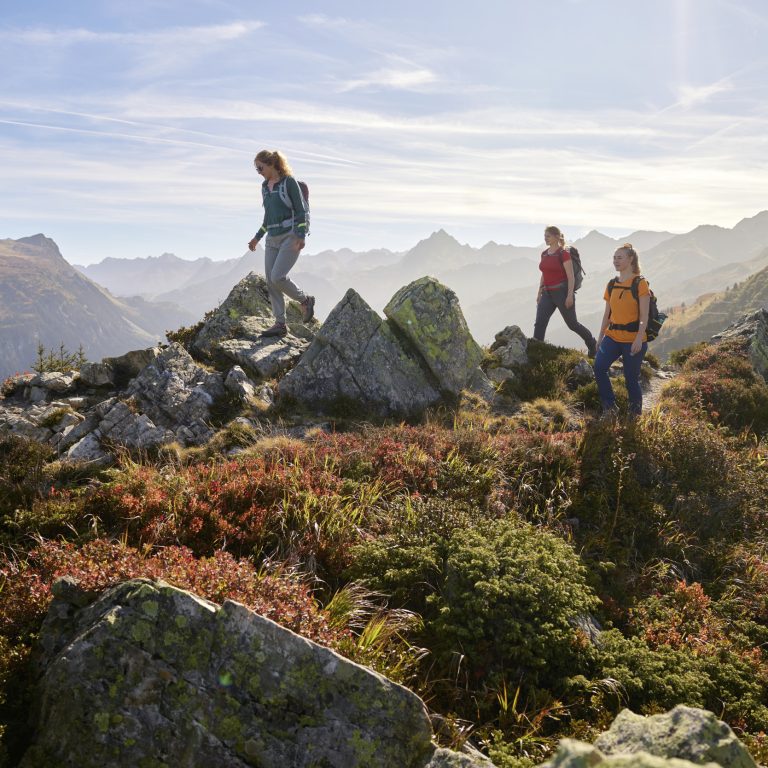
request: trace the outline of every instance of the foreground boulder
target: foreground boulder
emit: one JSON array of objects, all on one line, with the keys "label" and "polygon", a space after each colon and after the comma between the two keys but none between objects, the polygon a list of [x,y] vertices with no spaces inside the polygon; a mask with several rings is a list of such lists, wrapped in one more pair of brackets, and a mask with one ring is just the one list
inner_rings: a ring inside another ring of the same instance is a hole
[{"label": "foreground boulder", "polygon": [[470,334],[454,293],[434,279],[425,277],[399,290],[384,310],[388,320],[384,320],[351,288],[330,314],[307,351],[293,370],[280,382],[280,393],[312,408],[349,406],[381,416],[415,416],[448,397],[456,397],[463,388],[479,388],[478,379],[486,378],[479,369],[482,352]]},{"label": "foreground boulder", "polygon": [[131,766],[303,768],[322,766],[329,768],[423,768],[488,766],[488,762],[433,747],[428,716],[420,699],[408,690],[232,602],[218,606],[164,583],[137,579],[112,588],[89,606],[69,581],[56,582],[53,602],[41,633],[42,664],[36,704],[37,722],[34,740],[21,763],[22,768],[49,766]]},{"label": "foreground boulder", "polygon": [[685,759],[698,764],[713,762],[725,768],[755,768],[755,763],[747,750],[727,724],[717,719],[714,714],[706,710],[679,705],[667,713],[644,717],[625,709],[616,718],[609,729],[595,741],[595,746],[606,754],[647,752],[660,757]]},{"label": "foreground boulder", "polygon": [[706,710],[679,705],[667,713],[645,717],[624,709],[616,718],[609,729],[591,745],[569,739],[562,740],[555,756],[541,768],[590,768],[599,765],[603,768],[690,768],[694,765],[727,768],[756,768],[755,761],[728,725]]}]

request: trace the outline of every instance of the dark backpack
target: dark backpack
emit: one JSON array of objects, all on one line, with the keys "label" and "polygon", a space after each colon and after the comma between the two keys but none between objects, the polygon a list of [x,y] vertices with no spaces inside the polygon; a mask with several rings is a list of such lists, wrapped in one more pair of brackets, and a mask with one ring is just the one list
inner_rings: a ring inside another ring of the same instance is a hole
[{"label": "dark backpack", "polygon": [[[657,300],[653,292],[649,287],[650,296],[648,320],[646,331],[647,340],[650,342],[657,338],[663,324],[667,317],[665,313],[659,311],[657,304]],[[637,332],[639,328],[639,320],[626,324],[609,324],[611,329]],[[638,285],[643,276],[635,276],[630,287],[631,294],[638,304],[638,314],[639,312],[639,292]],[[609,281],[607,288],[610,296],[615,285],[618,281],[618,278],[614,278]]]},{"label": "dark backpack", "polygon": [[578,290],[582,284],[584,275],[586,274],[582,266],[580,255],[576,247],[571,245],[565,249],[570,255],[574,273],[574,291]]},{"label": "dark backpack", "polygon": [[[308,185],[303,181],[297,180],[305,210],[306,218],[306,234],[309,234],[310,220],[309,193]],[[288,176],[282,178],[278,184],[277,189],[279,196],[284,204],[293,211],[293,204],[287,189],[287,182]],[[293,217],[281,223],[284,226],[293,226]],[[266,194],[266,190],[262,188],[263,198]]]}]

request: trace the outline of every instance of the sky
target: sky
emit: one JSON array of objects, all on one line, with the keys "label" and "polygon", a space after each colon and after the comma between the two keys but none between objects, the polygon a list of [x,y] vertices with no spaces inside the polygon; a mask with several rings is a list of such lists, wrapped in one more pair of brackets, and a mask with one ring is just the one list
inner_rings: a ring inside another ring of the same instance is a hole
[{"label": "sky", "polygon": [[145,257],[170,252],[184,259],[240,257],[262,221],[259,181],[252,158],[262,148],[283,150],[298,177],[309,185],[313,224],[306,253],[338,248],[406,250],[439,228],[476,248],[489,241],[536,246],[546,225],[556,224],[573,240],[594,228],[616,237],[641,228],[683,233],[702,223],[730,227],[768,207],[768,2],[764,0],[391,0],[384,2],[246,2],[238,0],[0,0],[0,239],[43,233],[55,240],[68,262],[86,265],[110,257]]}]

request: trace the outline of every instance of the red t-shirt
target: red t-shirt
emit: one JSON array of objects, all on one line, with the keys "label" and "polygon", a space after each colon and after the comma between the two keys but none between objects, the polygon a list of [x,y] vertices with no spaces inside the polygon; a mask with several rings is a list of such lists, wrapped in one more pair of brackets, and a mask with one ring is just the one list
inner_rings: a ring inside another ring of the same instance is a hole
[{"label": "red t-shirt", "polygon": [[546,248],[542,253],[539,267],[543,276],[543,283],[544,287],[552,287],[567,281],[567,275],[563,266],[563,262],[572,260],[570,254],[567,250],[561,248],[552,255]]}]

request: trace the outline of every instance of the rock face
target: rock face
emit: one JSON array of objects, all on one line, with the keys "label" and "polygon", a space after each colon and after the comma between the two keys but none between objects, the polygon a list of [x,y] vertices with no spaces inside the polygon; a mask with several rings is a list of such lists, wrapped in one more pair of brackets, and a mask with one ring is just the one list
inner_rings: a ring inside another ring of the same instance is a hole
[{"label": "rock face", "polygon": [[623,710],[614,721],[610,728],[595,741],[595,746],[605,754],[633,753],[646,752],[659,757],[684,759],[699,764],[713,762],[725,768],[755,768],[755,762],[727,724],[719,720],[709,711],[679,705],[667,713],[648,717],[637,715],[629,710]]},{"label": "rock face", "polygon": [[379,317],[354,290],[350,289],[328,317],[307,351],[293,370],[282,379],[279,386],[280,396],[287,396],[310,406],[323,408],[341,403],[350,403],[379,415],[413,415],[438,402],[441,398],[437,383],[413,350],[406,349],[386,322]]},{"label": "rock face", "polygon": [[454,293],[431,278],[423,278],[399,290],[384,310],[388,320],[382,320],[354,290],[350,289],[326,320],[307,351],[296,366],[280,383],[280,393],[312,407],[325,407],[341,403],[350,403],[381,416],[412,416],[441,401],[445,395],[453,396],[476,382],[482,352],[469,333]]},{"label": "rock face", "polygon": [[747,315],[721,333],[713,337],[712,342],[735,338],[740,338],[748,340],[750,358],[755,369],[764,379],[768,380],[768,310],[763,308],[751,314]]},{"label": "rock face", "polygon": [[54,599],[41,633],[42,660],[35,737],[21,763],[22,768],[112,766],[236,767],[285,768],[426,768],[487,766],[487,762],[433,748],[428,716],[420,699],[404,688],[230,601],[218,606],[164,583],[138,579],[116,586],[88,606],[70,582],[62,580],[54,586]]}]

